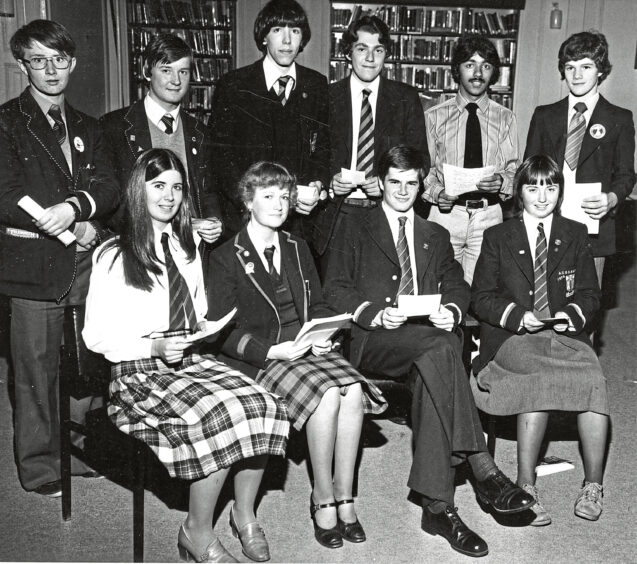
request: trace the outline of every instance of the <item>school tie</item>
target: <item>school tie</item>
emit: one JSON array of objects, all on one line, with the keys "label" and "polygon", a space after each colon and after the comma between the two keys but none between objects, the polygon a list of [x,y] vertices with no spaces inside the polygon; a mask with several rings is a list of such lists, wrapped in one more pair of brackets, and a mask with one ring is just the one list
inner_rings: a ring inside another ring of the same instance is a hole
[{"label": "school tie", "polygon": [[586,121],[584,114],[588,108],[582,101],[574,105],[575,113],[571,119],[569,126],[565,154],[565,160],[571,170],[576,169],[582,142],[586,129]]},{"label": "school tie", "polygon": [[356,169],[365,173],[366,178],[371,177],[373,172],[374,160],[374,127],[372,110],[369,98],[371,90],[366,88],[362,92],[363,96],[361,106],[360,121],[357,150],[357,162]]},{"label": "school tie", "polygon": [[548,307],[547,280],[547,259],[548,253],[547,246],[547,242],[542,221],[538,225],[538,234],[536,242],[536,249],[534,269],[534,281],[535,285],[534,296],[534,311],[541,312]]},{"label": "school tie", "polygon": [[398,295],[405,294],[409,294],[410,295],[414,293],[413,277],[409,251],[405,230],[405,224],[407,220],[407,216],[401,216],[398,218],[399,224],[399,231],[397,245],[397,250],[401,272],[401,277],[399,286]]},{"label": "school tie", "polygon": [[164,114],[166,115],[162,116],[161,121],[164,124],[165,128],[165,133],[168,134],[172,134],[173,132],[174,117],[170,114]]},{"label": "school tie", "polygon": [[278,281],[280,280],[279,275],[274,265],[273,261],[273,257],[275,250],[275,245],[264,248],[264,253],[268,266],[268,271],[273,280]]},{"label": "school tie", "polygon": [[476,103],[469,103],[465,106],[468,113],[466,125],[464,163],[464,168],[479,168],[483,166],[482,153],[482,142],[480,124],[477,114],[478,107]]},{"label": "school tie", "polygon": [[49,109],[48,114],[54,122],[54,124],[52,127],[59,144],[62,145],[66,138],[66,128],[64,122],[62,118],[61,110],[59,106],[53,103]]},{"label": "school tie", "polygon": [[287,101],[286,94],[286,90],[287,84],[293,77],[286,75],[280,77],[277,82],[277,95],[278,99],[282,106],[285,106]]},{"label": "school tie", "polygon": [[168,275],[169,288],[170,318],[169,330],[171,331],[189,328],[192,332],[196,332],[197,321],[191,296],[185,280],[179,271],[174,261],[168,245],[168,233],[163,233],[161,237],[161,242],[165,257],[165,261]]}]

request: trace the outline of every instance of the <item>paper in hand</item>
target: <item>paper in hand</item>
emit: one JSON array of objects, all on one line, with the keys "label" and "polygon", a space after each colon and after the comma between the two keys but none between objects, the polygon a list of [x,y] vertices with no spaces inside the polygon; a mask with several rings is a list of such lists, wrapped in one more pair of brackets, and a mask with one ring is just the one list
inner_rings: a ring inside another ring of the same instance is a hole
[{"label": "paper in hand", "polygon": [[192,343],[199,341],[209,336],[217,333],[222,330],[234,316],[236,314],[237,308],[235,307],[226,315],[222,318],[216,321],[205,321],[205,328],[185,337],[185,341]]},{"label": "paper in hand", "polygon": [[584,198],[599,195],[602,191],[601,183],[565,183],[563,200],[561,205],[560,212],[562,216],[584,224],[587,228],[589,234],[599,234],[599,220],[591,218],[584,210],[581,206]]},{"label": "paper in hand", "polygon": [[[33,200],[30,196],[26,195],[17,202],[17,205],[37,221],[43,216],[46,210]],[[67,229],[58,235],[57,238],[67,247],[71,244],[76,241],[75,235]]]},{"label": "paper in hand", "polygon": [[441,294],[434,294],[430,295],[398,295],[397,308],[402,315],[409,317],[427,316],[439,311],[441,300]]},{"label": "paper in hand", "polygon": [[365,181],[365,173],[362,171],[353,170],[351,169],[341,168],[341,181],[357,185],[362,185]]},{"label": "paper in hand", "polygon": [[477,185],[482,179],[493,175],[495,168],[493,165],[479,168],[465,168],[454,166],[443,162],[443,170],[445,193],[452,196],[459,196],[466,193],[473,192],[478,190]]}]

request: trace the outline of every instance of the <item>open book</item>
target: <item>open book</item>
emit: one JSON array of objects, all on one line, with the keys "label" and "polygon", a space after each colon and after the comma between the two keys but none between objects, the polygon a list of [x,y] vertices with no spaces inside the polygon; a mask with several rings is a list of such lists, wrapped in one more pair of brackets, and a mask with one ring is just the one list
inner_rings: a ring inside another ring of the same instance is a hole
[{"label": "open book", "polygon": [[308,322],[303,325],[294,342],[294,348],[300,348],[325,342],[340,329],[348,326],[352,318],[352,314],[345,313],[331,317],[314,319]]},{"label": "open book", "polygon": [[207,337],[217,333],[223,329],[234,316],[237,310],[235,307],[221,319],[214,321],[206,320],[200,324],[200,329],[195,333],[191,333],[187,330],[180,330],[161,332],[153,332],[145,337],[152,339],[157,339],[180,336],[185,337],[185,341],[191,343],[197,342]]}]

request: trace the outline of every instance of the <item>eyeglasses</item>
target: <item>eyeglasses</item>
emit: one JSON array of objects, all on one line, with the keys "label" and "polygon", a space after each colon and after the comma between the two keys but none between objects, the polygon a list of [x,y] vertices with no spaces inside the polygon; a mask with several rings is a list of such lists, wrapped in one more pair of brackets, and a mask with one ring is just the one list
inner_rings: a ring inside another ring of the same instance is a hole
[{"label": "eyeglasses", "polygon": [[30,59],[21,59],[23,63],[28,63],[30,67],[34,70],[41,70],[45,69],[48,61],[50,61],[55,68],[60,70],[68,68],[72,60],[64,56],[58,55],[51,57],[33,57]]}]

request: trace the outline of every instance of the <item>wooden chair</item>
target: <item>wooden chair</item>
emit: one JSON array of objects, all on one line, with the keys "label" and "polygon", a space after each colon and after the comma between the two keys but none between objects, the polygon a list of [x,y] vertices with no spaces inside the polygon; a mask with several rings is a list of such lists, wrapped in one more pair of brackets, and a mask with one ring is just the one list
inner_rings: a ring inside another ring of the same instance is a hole
[{"label": "wooden chair", "polygon": [[144,526],[144,498],[147,448],[145,444],[118,430],[109,420],[105,405],[86,414],[86,423],[80,424],[70,419],[70,404],[71,396],[78,398],[106,394],[110,377],[110,364],[100,355],[93,353],[87,349],[81,335],[84,323],[85,306],[66,306],[64,314],[64,344],[61,351],[59,386],[61,453],[62,513],[63,521],[71,520],[72,503],[71,454],[81,459],[86,458],[85,450],[71,443],[71,431],[85,436],[85,443],[96,441],[101,445],[113,445],[118,449],[123,449],[127,460],[132,463],[133,517],[133,557],[135,562],[143,562]]}]

